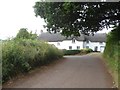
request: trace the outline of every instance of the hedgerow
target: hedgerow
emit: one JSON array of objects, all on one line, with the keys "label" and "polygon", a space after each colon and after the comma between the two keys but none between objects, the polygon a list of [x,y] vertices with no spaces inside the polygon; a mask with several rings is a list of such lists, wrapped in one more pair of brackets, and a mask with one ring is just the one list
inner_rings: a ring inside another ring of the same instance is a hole
[{"label": "hedgerow", "polygon": [[82,48],[80,54],[87,54],[93,52],[93,50],[89,48],[84,48],[83,50]]},{"label": "hedgerow", "polygon": [[63,50],[64,55],[73,55],[78,54],[82,55],[83,54],[87,54],[91,52],[93,52],[93,50],[88,48],[89,49],[85,48],[84,49],[76,50]]},{"label": "hedgerow", "polygon": [[3,42],[2,45],[2,82],[4,82],[15,76],[19,73],[25,73],[34,68],[38,66],[40,66],[55,60],[61,58],[63,55],[62,51],[58,50],[57,48],[42,41],[29,39],[18,39],[14,40],[8,40]]},{"label": "hedgerow", "polygon": [[[107,35],[107,39],[106,46],[104,52],[104,56],[106,59],[107,64],[110,69],[112,74],[113,74],[113,76],[118,83],[118,76],[116,75],[120,75],[120,71],[119,73],[120,67],[118,67],[120,64],[120,59],[119,61],[120,57],[120,36],[119,38],[120,32],[120,26],[119,26],[113,30]],[[120,83],[119,84],[120,86]]]},{"label": "hedgerow", "polygon": [[80,50],[63,50],[64,55],[73,55],[81,53],[80,52]]}]

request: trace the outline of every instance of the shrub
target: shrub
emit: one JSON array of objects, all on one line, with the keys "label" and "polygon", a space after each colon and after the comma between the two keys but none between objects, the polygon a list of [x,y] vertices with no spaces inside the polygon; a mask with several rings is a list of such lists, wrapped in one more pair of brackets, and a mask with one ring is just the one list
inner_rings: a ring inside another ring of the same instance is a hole
[{"label": "shrub", "polygon": [[32,69],[33,68],[38,67],[36,66],[40,66],[46,63],[46,62],[50,62],[60,58],[63,56],[62,51],[61,51],[54,47],[42,41],[27,39],[18,39],[16,40],[12,40],[4,41],[2,45],[2,59],[3,57],[2,64],[2,68],[3,74],[2,72],[3,76],[2,78],[3,82],[4,82],[9,79],[18,74],[19,73],[25,73]]},{"label": "shrub", "polygon": [[62,50],[64,54],[65,55],[69,55],[82,54],[87,54],[91,52],[93,52],[93,50],[92,49],[88,49],[84,48],[85,49],[77,50],[64,50],[66,49]]},{"label": "shrub", "polygon": [[19,38],[26,39],[30,39],[34,40],[37,39],[38,35],[37,37],[37,34],[32,34],[32,32],[29,33],[27,30],[27,28],[21,28],[14,39],[21,39]]},{"label": "shrub", "polygon": [[80,50],[63,50],[64,55],[73,55],[81,53],[80,52]]},{"label": "shrub", "polygon": [[[114,75],[120,75],[120,74],[117,73],[120,73],[120,72],[118,72],[120,69],[118,66],[120,65],[120,59],[119,61],[120,55],[120,36],[119,38],[120,32],[120,26],[119,26],[113,30],[107,35],[107,39],[106,46],[104,52],[104,57],[106,58],[106,62],[108,66],[113,74],[113,77],[115,78],[116,82],[118,78],[115,76]],[[119,77],[120,79],[120,76]],[[119,84],[120,86],[120,83]]]},{"label": "shrub", "polygon": [[83,50],[82,48],[80,54],[89,54],[87,53],[93,52],[93,50],[88,48],[84,48]]}]

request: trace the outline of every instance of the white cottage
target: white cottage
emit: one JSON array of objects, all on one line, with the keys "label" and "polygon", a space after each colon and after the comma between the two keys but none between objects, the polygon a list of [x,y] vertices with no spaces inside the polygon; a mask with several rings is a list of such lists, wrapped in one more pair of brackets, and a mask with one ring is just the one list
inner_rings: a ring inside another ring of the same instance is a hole
[{"label": "white cottage", "polygon": [[98,51],[103,52],[105,47],[106,35],[105,33],[98,33],[94,35],[95,36],[89,35],[89,36],[81,34],[81,36],[79,37],[72,36],[67,38],[63,36],[59,33],[55,34],[51,34],[47,32],[48,33],[42,33],[39,37],[40,40],[43,40],[49,43],[50,44],[54,45],[58,48],[60,49],[73,50],[81,49],[86,48],[90,48],[94,51]]}]

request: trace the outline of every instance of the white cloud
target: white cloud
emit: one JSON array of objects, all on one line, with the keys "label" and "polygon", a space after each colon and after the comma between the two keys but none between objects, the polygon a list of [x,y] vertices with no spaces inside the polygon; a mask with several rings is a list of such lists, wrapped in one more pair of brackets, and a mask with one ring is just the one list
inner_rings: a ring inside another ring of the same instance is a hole
[{"label": "white cloud", "polygon": [[12,36],[14,37],[16,35],[20,28],[28,28],[29,31],[31,31],[35,32],[37,29],[37,33],[39,34],[41,29],[43,30],[44,29],[43,26],[45,24],[44,20],[39,17],[37,18],[36,19],[33,7],[35,3],[38,0],[6,0],[8,1],[4,0],[1,0],[0,3],[0,13],[1,11],[0,20],[0,24],[1,22],[0,29],[0,39],[5,39],[9,37],[13,37]]}]

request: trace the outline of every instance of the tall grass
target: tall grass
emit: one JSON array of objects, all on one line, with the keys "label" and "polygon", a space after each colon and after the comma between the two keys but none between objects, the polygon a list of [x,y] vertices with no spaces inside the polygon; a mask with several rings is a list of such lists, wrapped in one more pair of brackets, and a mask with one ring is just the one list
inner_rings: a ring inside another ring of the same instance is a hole
[{"label": "tall grass", "polygon": [[2,45],[2,69],[3,73],[1,74],[3,75],[2,79],[4,83],[7,79],[8,80],[13,77],[19,73],[25,73],[32,69],[33,68],[37,67],[50,62],[57,59],[61,58],[63,55],[62,51],[58,50],[57,48],[50,45],[42,41],[27,39],[19,39],[15,40],[12,40],[4,41]]}]

